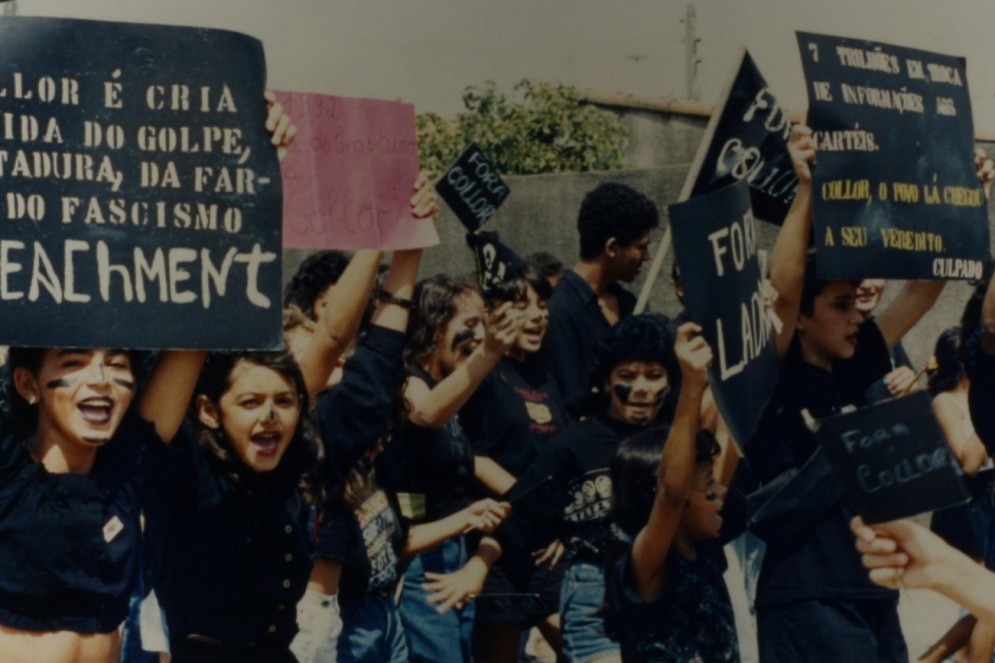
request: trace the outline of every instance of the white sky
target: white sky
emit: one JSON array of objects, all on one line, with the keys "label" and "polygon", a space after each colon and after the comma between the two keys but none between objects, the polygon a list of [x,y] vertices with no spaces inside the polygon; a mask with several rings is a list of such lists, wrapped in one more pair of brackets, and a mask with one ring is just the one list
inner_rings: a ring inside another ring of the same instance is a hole
[{"label": "white sky", "polygon": [[[248,33],[264,40],[271,87],[412,101],[419,112],[433,110],[449,116],[460,110],[463,87],[492,79],[508,89],[522,78],[649,96],[684,95],[686,87],[683,35],[687,0],[17,0],[17,14],[221,27]],[[776,94],[791,110],[804,108],[806,100],[794,31],[801,30],[875,40],[966,57],[976,130],[981,136],[995,139],[995,45],[989,36],[995,24],[995,1],[978,0],[693,0],[697,14],[701,100],[712,103],[730,70],[739,46],[746,45]]]}]

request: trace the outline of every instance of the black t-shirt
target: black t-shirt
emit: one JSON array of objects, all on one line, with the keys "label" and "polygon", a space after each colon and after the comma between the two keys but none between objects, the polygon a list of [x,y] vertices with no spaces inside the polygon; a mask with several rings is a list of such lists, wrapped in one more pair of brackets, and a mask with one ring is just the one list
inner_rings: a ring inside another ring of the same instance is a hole
[{"label": "black t-shirt", "polygon": [[[384,488],[397,496],[402,516],[415,523],[437,520],[458,511],[467,505],[474,478],[473,451],[458,417],[454,415],[440,428],[424,428],[407,421],[384,451],[377,457],[376,466],[379,481]],[[413,373],[433,389],[436,383],[426,372],[420,370]]]},{"label": "black t-shirt", "polygon": [[[601,311],[596,293],[580,276],[568,268],[556,286],[549,302],[550,324],[549,338],[545,344],[551,351],[553,363],[553,372],[568,410],[575,416],[588,413],[582,411],[591,392],[590,374],[594,354],[598,344],[608,336],[612,327]],[[632,314],[636,301],[636,297],[615,282],[609,288],[618,301],[620,319]]]},{"label": "black t-shirt", "polygon": [[818,450],[818,442],[805,425],[800,410],[807,409],[816,420],[866,405],[865,390],[891,368],[887,347],[875,322],[869,321],[860,324],[855,354],[850,360],[834,362],[832,373],[804,361],[796,339],[782,363],[780,381],[754,435],[744,449],[759,483],[770,484],[780,477],[785,482],[758,513],[766,514],[763,520],[755,513],[751,520],[752,531],[765,540],[767,547],[758,585],[757,607],[804,599],[854,600],[892,598],[894,593],[871,583],[854,547],[848,523],[855,514],[847,507],[842,484]]},{"label": "black t-shirt", "polygon": [[338,595],[341,604],[360,602],[367,593],[393,591],[400,576],[398,552],[404,543],[407,529],[399,515],[393,499],[383,490],[375,489],[354,511],[339,499],[324,511],[317,532],[317,546],[324,557],[343,562]]},{"label": "black t-shirt", "polygon": [[551,442],[529,467],[509,493],[508,498],[512,500],[551,477],[555,490],[542,492],[556,500],[542,508],[524,513],[513,505],[512,514],[499,531],[499,539],[508,536],[507,541],[519,549],[533,550],[556,538],[560,538],[574,558],[600,562],[616,540],[611,528],[610,513],[612,494],[610,472],[611,461],[621,441],[644,428],[629,425],[602,413],[568,428]]},{"label": "black t-shirt", "polygon": [[108,633],[118,628],[127,615],[130,596],[138,580],[144,457],[151,447],[164,446],[151,424],[129,411],[112,439],[97,452],[93,467],[88,475],[49,473],[42,464],[31,457],[6,420],[0,420],[0,569],[0,624],[28,631],[66,630],[81,633]]},{"label": "black t-shirt", "polygon": [[668,584],[661,596],[653,602],[645,603],[633,588],[630,571],[631,549],[627,550],[622,560],[606,573],[606,594],[610,611],[609,620],[619,639],[623,660],[635,663],[672,663],[738,661],[739,656],[732,605],[722,575],[722,550],[720,544],[699,544],[696,560],[688,560],[672,549],[666,561]]},{"label": "black t-shirt", "polygon": [[505,356],[495,367],[460,411],[459,417],[477,455],[490,457],[516,478],[535,459],[543,446],[568,425],[569,420],[556,383],[542,362],[532,357],[523,362]]}]

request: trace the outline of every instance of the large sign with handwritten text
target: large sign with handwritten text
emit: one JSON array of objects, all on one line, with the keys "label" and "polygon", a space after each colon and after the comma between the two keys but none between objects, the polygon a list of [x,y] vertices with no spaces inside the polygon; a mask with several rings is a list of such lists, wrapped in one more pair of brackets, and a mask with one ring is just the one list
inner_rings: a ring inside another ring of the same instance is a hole
[{"label": "large sign with handwritten text", "polygon": [[265,122],[263,47],[258,40],[228,31],[72,20],[0,17],[0,318],[0,343],[21,345],[62,346],[241,348],[275,347],[281,344],[280,173]]},{"label": "large sign with handwritten text", "polygon": [[798,38],[809,97],[809,122],[813,129],[818,155],[813,177],[815,240],[820,278],[859,278],[866,277],[963,279],[980,278],[989,247],[986,198],[973,167],[973,125],[964,59],[886,44],[798,32]]},{"label": "large sign with handwritten text", "polygon": [[969,499],[958,462],[953,456],[934,417],[928,394],[922,390],[908,396],[888,400],[860,410],[818,420],[816,434],[829,461],[841,478],[852,506],[869,524],[907,517],[965,502]]},{"label": "large sign with handwritten text", "polygon": [[319,94],[280,91],[276,96],[299,129],[294,148],[282,165],[284,177],[284,244],[288,247],[310,249],[352,249],[369,248],[392,249],[417,248],[437,244],[439,239],[432,221],[413,219],[409,203],[419,168],[414,108],[409,104],[370,99],[337,97]]},{"label": "large sign with handwritten text", "polygon": [[735,439],[742,443],[751,438],[761,415],[777,383],[778,367],[772,322],[768,315],[758,257],[756,224],[751,210],[749,188],[743,180],[724,188],[669,207],[675,254],[680,271],[689,318],[699,324],[716,357],[708,373],[717,404]]}]

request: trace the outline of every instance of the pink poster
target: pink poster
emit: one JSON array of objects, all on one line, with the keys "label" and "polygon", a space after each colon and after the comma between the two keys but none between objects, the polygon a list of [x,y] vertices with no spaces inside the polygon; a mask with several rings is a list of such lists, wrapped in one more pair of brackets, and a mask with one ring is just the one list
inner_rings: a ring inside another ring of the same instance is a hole
[{"label": "pink poster", "polygon": [[347,249],[376,248],[388,250],[432,246],[440,242],[432,220],[413,219],[409,203],[420,167],[413,105],[372,99],[339,97],[310,93],[276,91],[277,98],[298,129],[297,140],[282,165],[283,185],[283,245],[287,248],[320,249]]}]

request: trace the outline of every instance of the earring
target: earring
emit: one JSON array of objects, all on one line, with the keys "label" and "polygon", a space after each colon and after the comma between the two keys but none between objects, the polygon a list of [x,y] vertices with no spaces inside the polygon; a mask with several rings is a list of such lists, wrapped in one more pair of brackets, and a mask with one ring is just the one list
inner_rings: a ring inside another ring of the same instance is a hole
[{"label": "earring", "polygon": [[28,404],[32,406],[36,404],[36,396],[32,393],[28,398],[27,400]]}]

